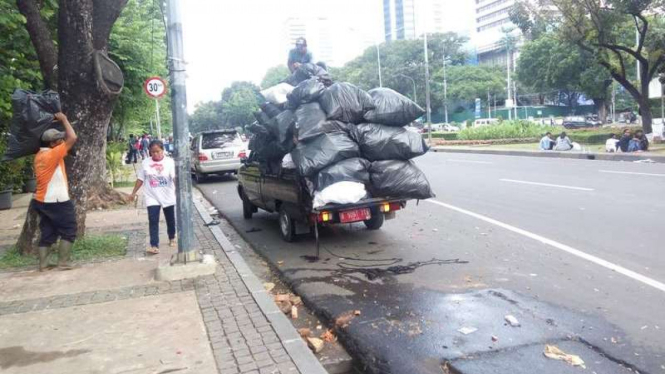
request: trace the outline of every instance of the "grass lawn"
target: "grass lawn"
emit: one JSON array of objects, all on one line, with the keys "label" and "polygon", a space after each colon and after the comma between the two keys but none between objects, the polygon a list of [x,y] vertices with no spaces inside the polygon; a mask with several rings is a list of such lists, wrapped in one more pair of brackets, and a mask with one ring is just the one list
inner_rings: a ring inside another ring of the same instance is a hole
[{"label": "grass lawn", "polygon": [[[88,236],[75,242],[72,256],[74,261],[87,261],[115,257],[124,256],[127,250],[128,242],[128,237],[114,234],[108,235]],[[0,269],[19,268],[24,267],[37,266],[37,256],[21,256],[15,248],[12,248],[0,256]],[[51,262],[52,264],[58,256],[51,256]]]},{"label": "grass lawn", "polygon": [[[461,145],[458,147],[486,149],[507,150],[535,151],[538,150],[539,143],[525,143],[521,144],[515,144],[493,145]],[[658,144],[650,144],[648,154],[665,155],[665,143]],[[586,145],[582,144],[589,152],[605,153],[605,146],[600,144]]]}]

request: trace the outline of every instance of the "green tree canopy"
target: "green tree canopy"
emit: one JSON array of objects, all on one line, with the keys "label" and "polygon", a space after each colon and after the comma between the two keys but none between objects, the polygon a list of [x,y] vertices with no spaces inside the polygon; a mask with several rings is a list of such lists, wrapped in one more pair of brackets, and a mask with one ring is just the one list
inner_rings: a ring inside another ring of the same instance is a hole
[{"label": "green tree canopy", "polygon": [[217,129],[224,126],[224,121],[222,115],[221,101],[210,101],[208,102],[200,103],[196,105],[194,113],[189,118],[189,122],[190,132],[193,134],[208,130]]},{"label": "green tree canopy", "polygon": [[277,84],[281,81],[288,77],[289,77],[290,73],[289,69],[284,65],[279,65],[268,69],[261,83],[261,89],[265,89],[273,86]]},{"label": "green tree canopy", "polygon": [[231,86],[224,89],[222,93],[222,98],[221,105],[223,121],[224,125],[228,127],[243,127],[253,122],[254,118],[253,113],[259,109],[259,104],[263,101],[259,92],[259,88],[251,82],[244,82],[233,82]]}]

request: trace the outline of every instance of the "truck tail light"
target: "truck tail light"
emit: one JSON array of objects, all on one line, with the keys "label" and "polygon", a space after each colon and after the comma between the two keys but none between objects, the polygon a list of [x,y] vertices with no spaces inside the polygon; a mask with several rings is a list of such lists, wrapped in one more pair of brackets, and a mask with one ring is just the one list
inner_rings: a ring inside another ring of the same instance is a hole
[{"label": "truck tail light", "polygon": [[198,160],[201,161],[207,161],[209,160],[206,154],[204,153],[199,153]]},{"label": "truck tail light", "polygon": [[386,203],[381,203],[379,207],[380,212],[387,213],[392,211],[396,211],[401,209],[401,207],[400,203],[396,202],[391,203],[385,202]]}]

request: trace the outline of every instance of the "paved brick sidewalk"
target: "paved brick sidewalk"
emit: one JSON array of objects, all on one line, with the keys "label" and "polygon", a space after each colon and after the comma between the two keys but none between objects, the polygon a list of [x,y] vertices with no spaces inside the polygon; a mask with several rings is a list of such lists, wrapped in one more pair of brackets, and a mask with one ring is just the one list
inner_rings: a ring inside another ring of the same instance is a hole
[{"label": "paved brick sidewalk", "polygon": [[[325,373],[324,369],[268,294],[218,227],[204,225],[211,220],[200,200],[195,203],[200,214],[195,213],[195,236],[203,253],[214,254],[219,264],[214,275],[173,282],[157,282],[151,279],[158,264],[168,260],[174,249],[163,246],[160,256],[145,257],[140,249],[147,243],[135,244],[136,249],[123,258],[99,263],[85,263],[82,268],[68,272],[37,273],[33,270],[0,274],[0,295],[4,295],[0,304],[0,367],[4,373],[55,373],[130,372],[229,373],[291,373],[312,374]],[[146,241],[147,222],[146,218],[140,225],[134,224],[134,240]],[[120,220],[123,214],[137,215],[133,210],[125,213],[113,212]]]}]

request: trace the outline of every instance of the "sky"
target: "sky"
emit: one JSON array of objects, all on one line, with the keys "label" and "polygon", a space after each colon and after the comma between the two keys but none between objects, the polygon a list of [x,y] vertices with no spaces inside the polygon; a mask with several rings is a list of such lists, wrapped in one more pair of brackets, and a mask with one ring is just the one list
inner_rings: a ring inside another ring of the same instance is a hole
[{"label": "sky", "polygon": [[[196,103],[220,99],[222,90],[234,81],[246,80],[259,84],[270,67],[286,63],[288,49],[284,42],[284,21],[290,17],[304,18],[322,16],[329,18],[334,30],[334,52],[343,56],[340,60],[350,60],[361,53],[369,43],[383,40],[383,0],[182,0],[184,50],[187,67],[187,91],[188,111],[193,113]],[[468,28],[473,22],[472,5],[473,0],[446,0],[446,9],[450,9],[450,29]],[[316,57],[316,45],[309,45],[312,51]],[[458,17],[462,12],[469,17]]]}]

